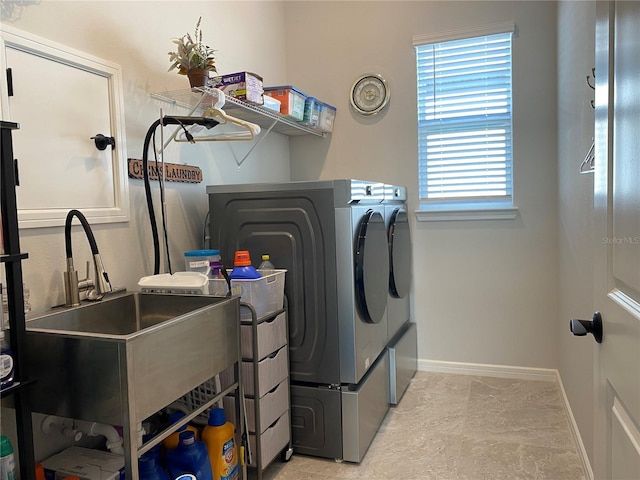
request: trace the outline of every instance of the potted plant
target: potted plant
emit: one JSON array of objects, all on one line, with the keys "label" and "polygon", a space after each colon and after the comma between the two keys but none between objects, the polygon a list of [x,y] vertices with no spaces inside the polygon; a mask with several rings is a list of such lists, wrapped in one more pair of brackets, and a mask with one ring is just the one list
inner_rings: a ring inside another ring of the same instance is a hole
[{"label": "potted plant", "polygon": [[206,80],[209,75],[209,71],[217,72],[215,65],[215,58],[214,54],[215,50],[204,44],[202,40],[202,32],[200,28],[201,16],[197,22],[193,37],[188,33],[181,37],[172,40],[176,47],[176,51],[169,53],[169,60],[171,64],[168,72],[177,69],[179,74],[188,76],[192,88],[205,85]]}]

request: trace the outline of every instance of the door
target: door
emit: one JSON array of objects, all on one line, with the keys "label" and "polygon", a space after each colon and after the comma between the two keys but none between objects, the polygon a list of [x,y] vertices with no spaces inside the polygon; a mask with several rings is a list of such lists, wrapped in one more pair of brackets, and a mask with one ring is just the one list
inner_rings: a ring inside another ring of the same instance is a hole
[{"label": "door", "polygon": [[640,34],[640,2],[600,2],[597,8],[596,41],[596,133],[595,221],[598,243],[595,252],[595,307],[601,312],[604,334],[603,342],[597,346],[594,457],[595,479],[638,479],[640,475]]},{"label": "door", "polygon": [[362,318],[365,322],[376,324],[382,320],[386,309],[387,299],[387,283],[389,268],[389,261],[385,222],[381,213],[373,210],[368,210],[360,222],[358,229],[355,248],[355,279],[357,303]]}]

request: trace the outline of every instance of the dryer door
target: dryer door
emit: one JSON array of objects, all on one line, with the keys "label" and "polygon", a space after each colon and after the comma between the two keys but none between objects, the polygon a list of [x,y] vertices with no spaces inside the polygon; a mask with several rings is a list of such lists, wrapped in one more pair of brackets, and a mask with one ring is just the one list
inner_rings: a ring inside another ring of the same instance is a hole
[{"label": "dryer door", "polygon": [[361,316],[366,322],[375,324],[381,321],[386,310],[389,266],[387,237],[384,219],[380,213],[369,209],[360,222],[355,247],[355,282],[357,303]]},{"label": "dryer door", "polygon": [[410,288],[411,274],[411,247],[408,217],[406,211],[402,208],[396,208],[391,214],[388,233],[388,240],[390,260],[389,279],[389,291],[392,296],[396,298],[403,298],[407,296]]}]

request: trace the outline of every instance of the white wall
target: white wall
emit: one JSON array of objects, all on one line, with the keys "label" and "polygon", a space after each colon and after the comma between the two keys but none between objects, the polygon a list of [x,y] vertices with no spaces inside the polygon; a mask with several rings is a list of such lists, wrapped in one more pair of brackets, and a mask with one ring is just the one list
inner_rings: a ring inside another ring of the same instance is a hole
[{"label": "white wall", "polygon": [[[364,178],[409,186],[410,209],[417,209],[417,144],[415,60],[411,37],[416,34],[441,32],[504,21],[515,21],[518,30],[513,42],[514,178],[515,201],[521,213],[515,221],[413,222],[414,270],[414,315],[418,325],[420,359],[555,368],[557,364],[557,329],[558,283],[557,279],[556,84],[556,4],[552,2],[415,2],[286,2],[287,81],[338,108],[335,129],[329,145],[317,139],[298,138],[291,141],[291,170],[293,179]],[[362,118],[349,109],[349,90],[357,75],[371,71],[383,74],[391,84],[391,102],[384,114],[371,118]]]},{"label": "white wall", "polygon": [[586,76],[591,74],[594,63],[595,29],[595,3],[566,1],[558,5],[558,128],[559,228],[558,234],[559,278],[560,299],[557,326],[559,357],[559,371],[588,455],[593,459],[593,415],[594,411],[593,368],[595,343],[592,337],[574,337],[569,333],[568,322],[570,318],[591,318],[594,310],[593,295],[593,251],[596,240],[593,233],[593,175],[578,175],[578,167],[590,147],[594,131],[594,112],[589,103],[593,98],[593,91],[586,84]]}]

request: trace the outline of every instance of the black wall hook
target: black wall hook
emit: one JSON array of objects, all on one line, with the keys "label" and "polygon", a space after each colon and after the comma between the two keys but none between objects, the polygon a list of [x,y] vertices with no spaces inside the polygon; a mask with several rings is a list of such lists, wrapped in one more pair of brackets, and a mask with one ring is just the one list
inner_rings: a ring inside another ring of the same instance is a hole
[{"label": "black wall hook", "polygon": [[100,151],[105,150],[107,146],[111,145],[112,149],[115,147],[115,138],[113,137],[109,137],[105,136],[102,134],[98,134],[95,136],[90,138],[95,140],[94,141],[96,146]]}]

